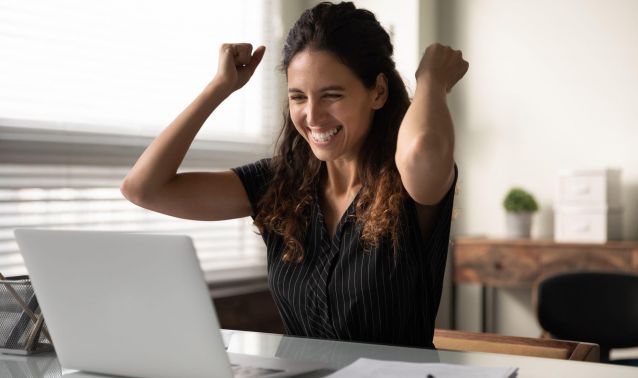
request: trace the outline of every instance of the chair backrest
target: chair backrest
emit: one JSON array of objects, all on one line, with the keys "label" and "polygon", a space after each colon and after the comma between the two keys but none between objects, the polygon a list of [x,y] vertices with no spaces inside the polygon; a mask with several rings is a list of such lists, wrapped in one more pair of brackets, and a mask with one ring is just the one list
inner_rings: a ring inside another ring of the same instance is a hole
[{"label": "chair backrest", "polygon": [[542,328],[558,339],[584,341],[599,344],[603,351],[613,348],[631,347],[638,346],[638,275],[606,272],[574,272],[560,274],[542,279],[536,286],[534,292],[537,316]]},{"label": "chair backrest", "polygon": [[442,349],[461,351],[496,353],[538,357],[599,362],[599,348],[596,344],[547,339],[542,339],[470,332],[451,330],[435,329],[433,342],[436,347]]}]

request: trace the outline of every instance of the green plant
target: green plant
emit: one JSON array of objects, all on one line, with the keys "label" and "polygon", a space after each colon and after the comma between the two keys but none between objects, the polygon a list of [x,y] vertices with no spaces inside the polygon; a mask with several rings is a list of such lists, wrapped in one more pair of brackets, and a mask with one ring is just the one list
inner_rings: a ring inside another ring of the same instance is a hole
[{"label": "green plant", "polygon": [[534,197],[528,192],[521,188],[512,188],[507,194],[503,202],[503,205],[506,211],[511,212],[517,213],[522,212],[534,212],[538,210],[538,205]]}]

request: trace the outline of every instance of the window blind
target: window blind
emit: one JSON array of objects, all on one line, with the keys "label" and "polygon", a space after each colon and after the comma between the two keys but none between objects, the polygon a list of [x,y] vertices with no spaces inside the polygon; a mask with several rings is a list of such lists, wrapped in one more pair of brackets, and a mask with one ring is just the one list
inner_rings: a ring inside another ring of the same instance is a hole
[{"label": "window blind", "polygon": [[22,1],[0,0],[0,117],[4,119],[42,121],[37,127],[58,130],[92,131],[139,135],[156,135],[197,95],[216,73],[219,46],[223,43],[244,42],[267,45],[268,52],[264,60],[248,84],[225,101],[205,124],[199,135],[200,139],[224,139],[248,141],[272,140],[272,127],[280,122],[278,93],[282,78],[276,70],[282,35],[281,21],[274,1],[258,0],[211,1],[193,0],[174,1],[162,0],[111,0],[107,2],[76,0],[36,0]]},{"label": "window blind", "polygon": [[119,190],[119,185],[129,167],[118,167],[69,165],[13,164],[0,164],[0,271],[6,276],[26,273],[13,234],[14,229],[20,227],[95,230],[112,230],[190,235],[193,239],[203,269],[211,281],[227,279],[231,275],[236,278],[238,274],[253,276],[265,275],[265,256],[263,242],[255,232],[250,218],[216,222],[193,221],[175,218],[139,208],[123,198]]},{"label": "window blind", "polygon": [[143,149],[203,88],[216,73],[218,47],[225,42],[248,42],[266,45],[268,52],[251,81],[222,104],[205,124],[188,154],[181,171],[226,169],[270,155],[274,131],[280,125],[283,78],[276,70],[283,32],[279,1],[245,0],[226,2],[187,0],[178,2],[165,0],[90,2],[78,0],[0,0],[0,272],[6,275],[24,274],[25,270],[13,234],[13,228],[24,227],[176,233],[192,235],[203,268],[210,281],[265,275],[265,249],[249,218],[218,222],[188,221],[144,210],[126,201],[118,191],[121,181]]}]

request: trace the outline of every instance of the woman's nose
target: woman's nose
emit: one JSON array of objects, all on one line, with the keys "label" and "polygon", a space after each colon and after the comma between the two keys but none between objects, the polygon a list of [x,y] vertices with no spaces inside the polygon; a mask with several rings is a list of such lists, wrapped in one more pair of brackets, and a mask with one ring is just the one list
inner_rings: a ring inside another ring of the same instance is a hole
[{"label": "woman's nose", "polygon": [[312,100],[308,99],[306,107],[306,121],[308,125],[313,126],[321,126],[321,122],[325,115],[325,110],[319,101]]}]

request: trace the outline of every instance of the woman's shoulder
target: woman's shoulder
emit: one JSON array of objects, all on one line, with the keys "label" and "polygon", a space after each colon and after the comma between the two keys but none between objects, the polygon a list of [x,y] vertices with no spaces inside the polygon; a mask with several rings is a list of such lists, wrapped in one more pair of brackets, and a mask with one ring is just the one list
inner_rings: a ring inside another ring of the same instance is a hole
[{"label": "woman's shoulder", "polygon": [[272,158],[265,158],[240,166],[230,169],[243,179],[244,178],[252,177],[254,178],[259,177],[272,176]]},{"label": "woman's shoulder", "polygon": [[231,169],[240,179],[252,203],[256,203],[263,194],[273,175],[272,164],[272,158],[264,158],[254,162],[237,167]]}]

